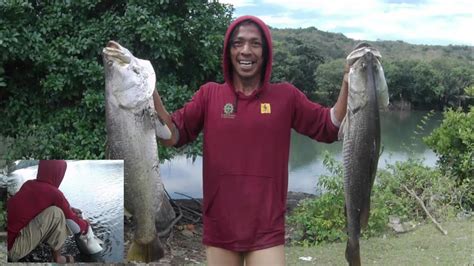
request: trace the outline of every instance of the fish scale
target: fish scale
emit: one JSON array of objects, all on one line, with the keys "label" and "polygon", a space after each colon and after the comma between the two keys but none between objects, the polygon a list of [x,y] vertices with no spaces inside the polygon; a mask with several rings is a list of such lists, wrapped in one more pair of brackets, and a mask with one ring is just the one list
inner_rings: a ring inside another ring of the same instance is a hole
[{"label": "fish scale", "polygon": [[366,44],[361,44],[348,57],[347,61],[351,66],[349,74],[349,85],[348,108],[346,116],[341,126],[341,135],[343,135],[343,158],[345,207],[348,238],[346,249],[346,259],[350,265],[361,265],[359,242],[361,228],[366,227],[369,219],[371,190],[373,185],[377,168],[380,146],[380,124],[379,107],[385,107],[388,102],[388,94],[382,68],[378,59],[380,55],[378,51]]},{"label": "fish scale", "polygon": [[136,58],[125,48],[112,40],[103,51],[103,58],[105,71],[107,144],[107,159],[124,159],[124,201],[125,209],[132,213],[135,224],[133,242],[128,252],[127,260],[147,262],[159,260],[163,255],[163,249],[157,234],[156,225],[162,219],[169,218],[156,215],[162,210],[166,213],[174,215],[172,208],[164,193],[164,187],[160,175],[158,166],[159,164],[156,137],[167,138],[170,134],[169,129],[160,122],[154,108],[152,94],[155,88],[155,74],[152,66],[149,61]]}]

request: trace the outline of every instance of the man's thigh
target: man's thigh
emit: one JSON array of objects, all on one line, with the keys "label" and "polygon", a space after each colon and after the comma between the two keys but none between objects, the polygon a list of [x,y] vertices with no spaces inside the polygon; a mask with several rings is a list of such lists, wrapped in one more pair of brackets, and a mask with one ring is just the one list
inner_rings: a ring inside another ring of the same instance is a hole
[{"label": "man's thigh", "polygon": [[239,266],[243,265],[243,260],[242,255],[238,252],[236,252],[216,247],[210,246],[206,246],[207,265],[212,266],[219,266],[224,265],[235,266]]},{"label": "man's thigh", "polygon": [[248,252],[245,256],[245,266],[273,265],[276,266],[280,265],[285,266],[285,256],[284,245],[280,245],[274,247]]},{"label": "man's thigh", "polygon": [[[42,242],[48,240],[49,244],[54,243],[51,247],[56,250],[58,246],[62,246],[68,233],[66,228],[64,215],[58,207],[53,206],[44,210],[29,222],[20,232],[15,240],[13,246],[8,253],[10,260],[17,261],[28,254]],[[57,223],[53,223],[54,219]],[[55,241],[63,243],[55,243]]]}]

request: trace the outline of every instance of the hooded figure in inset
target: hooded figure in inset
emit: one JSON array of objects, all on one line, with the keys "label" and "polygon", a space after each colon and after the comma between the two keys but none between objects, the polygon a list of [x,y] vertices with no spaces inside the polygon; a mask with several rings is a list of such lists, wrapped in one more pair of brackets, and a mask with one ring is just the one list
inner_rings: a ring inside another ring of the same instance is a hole
[{"label": "hooded figure in inset", "polygon": [[70,233],[81,234],[88,233],[89,223],[83,219],[80,210],[71,207],[69,203],[59,188],[66,172],[67,164],[65,160],[41,160],[38,166],[38,170],[36,179],[25,182],[17,193],[8,200],[7,205],[7,215],[8,246],[9,260],[13,261],[17,261],[30,253],[41,242],[47,242],[53,250],[53,258],[55,262],[72,262],[72,256],[61,256],[60,250],[63,245],[66,238]]}]

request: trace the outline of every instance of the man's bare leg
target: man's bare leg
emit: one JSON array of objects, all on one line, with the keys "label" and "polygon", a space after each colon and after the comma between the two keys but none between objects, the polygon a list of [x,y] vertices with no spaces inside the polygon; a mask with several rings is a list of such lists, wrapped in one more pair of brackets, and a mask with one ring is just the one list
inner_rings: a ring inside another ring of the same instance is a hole
[{"label": "man's bare leg", "polygon": [[253,251],[246,253],[244,258],[245,260],[245,266],[256,266],[265,265],[280,266],[278,265],[285,266],[285,256],[284,245],[280,245],[274,247]]},{"label": "man's bare leg", "polygon": [[238,252],[236,252],[216,247],[208,246],[206,246],[207,265],[212,266],[220,266],[224,265],[229,266],[242,266],[243,264],[243,259],[242,255]]}]

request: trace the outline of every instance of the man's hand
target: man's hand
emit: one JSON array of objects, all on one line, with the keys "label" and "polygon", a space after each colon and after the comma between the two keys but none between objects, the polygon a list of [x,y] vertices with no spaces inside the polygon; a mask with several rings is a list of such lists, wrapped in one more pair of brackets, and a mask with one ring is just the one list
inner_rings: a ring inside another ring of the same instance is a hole
[{"label": "man's hand", "polygon": [[154,106],[157,113],[159,117],[167,126],[171,132],[171,138],[169,139],[160,139],[158,138],[161,143],[165,146],[171,146],[175,145],[178,141],[179,136],[178,131],[173,123],[170,115],[166,110],[161,100],[161,98],[157,90],[154,90],[153,95]]},{"label": "man's hand", "polygon": [[72,212],[76,214],[79,218],[83,219],[82,215],[82,211],[79,209],[72,207],[71,208]]},{"label": "man's hand", "polygon": [[348,83],[348,76],[350,68],[349,64],[347,63],[346,63],[344,69],[344,73],[343,80],[347,85]]}]

